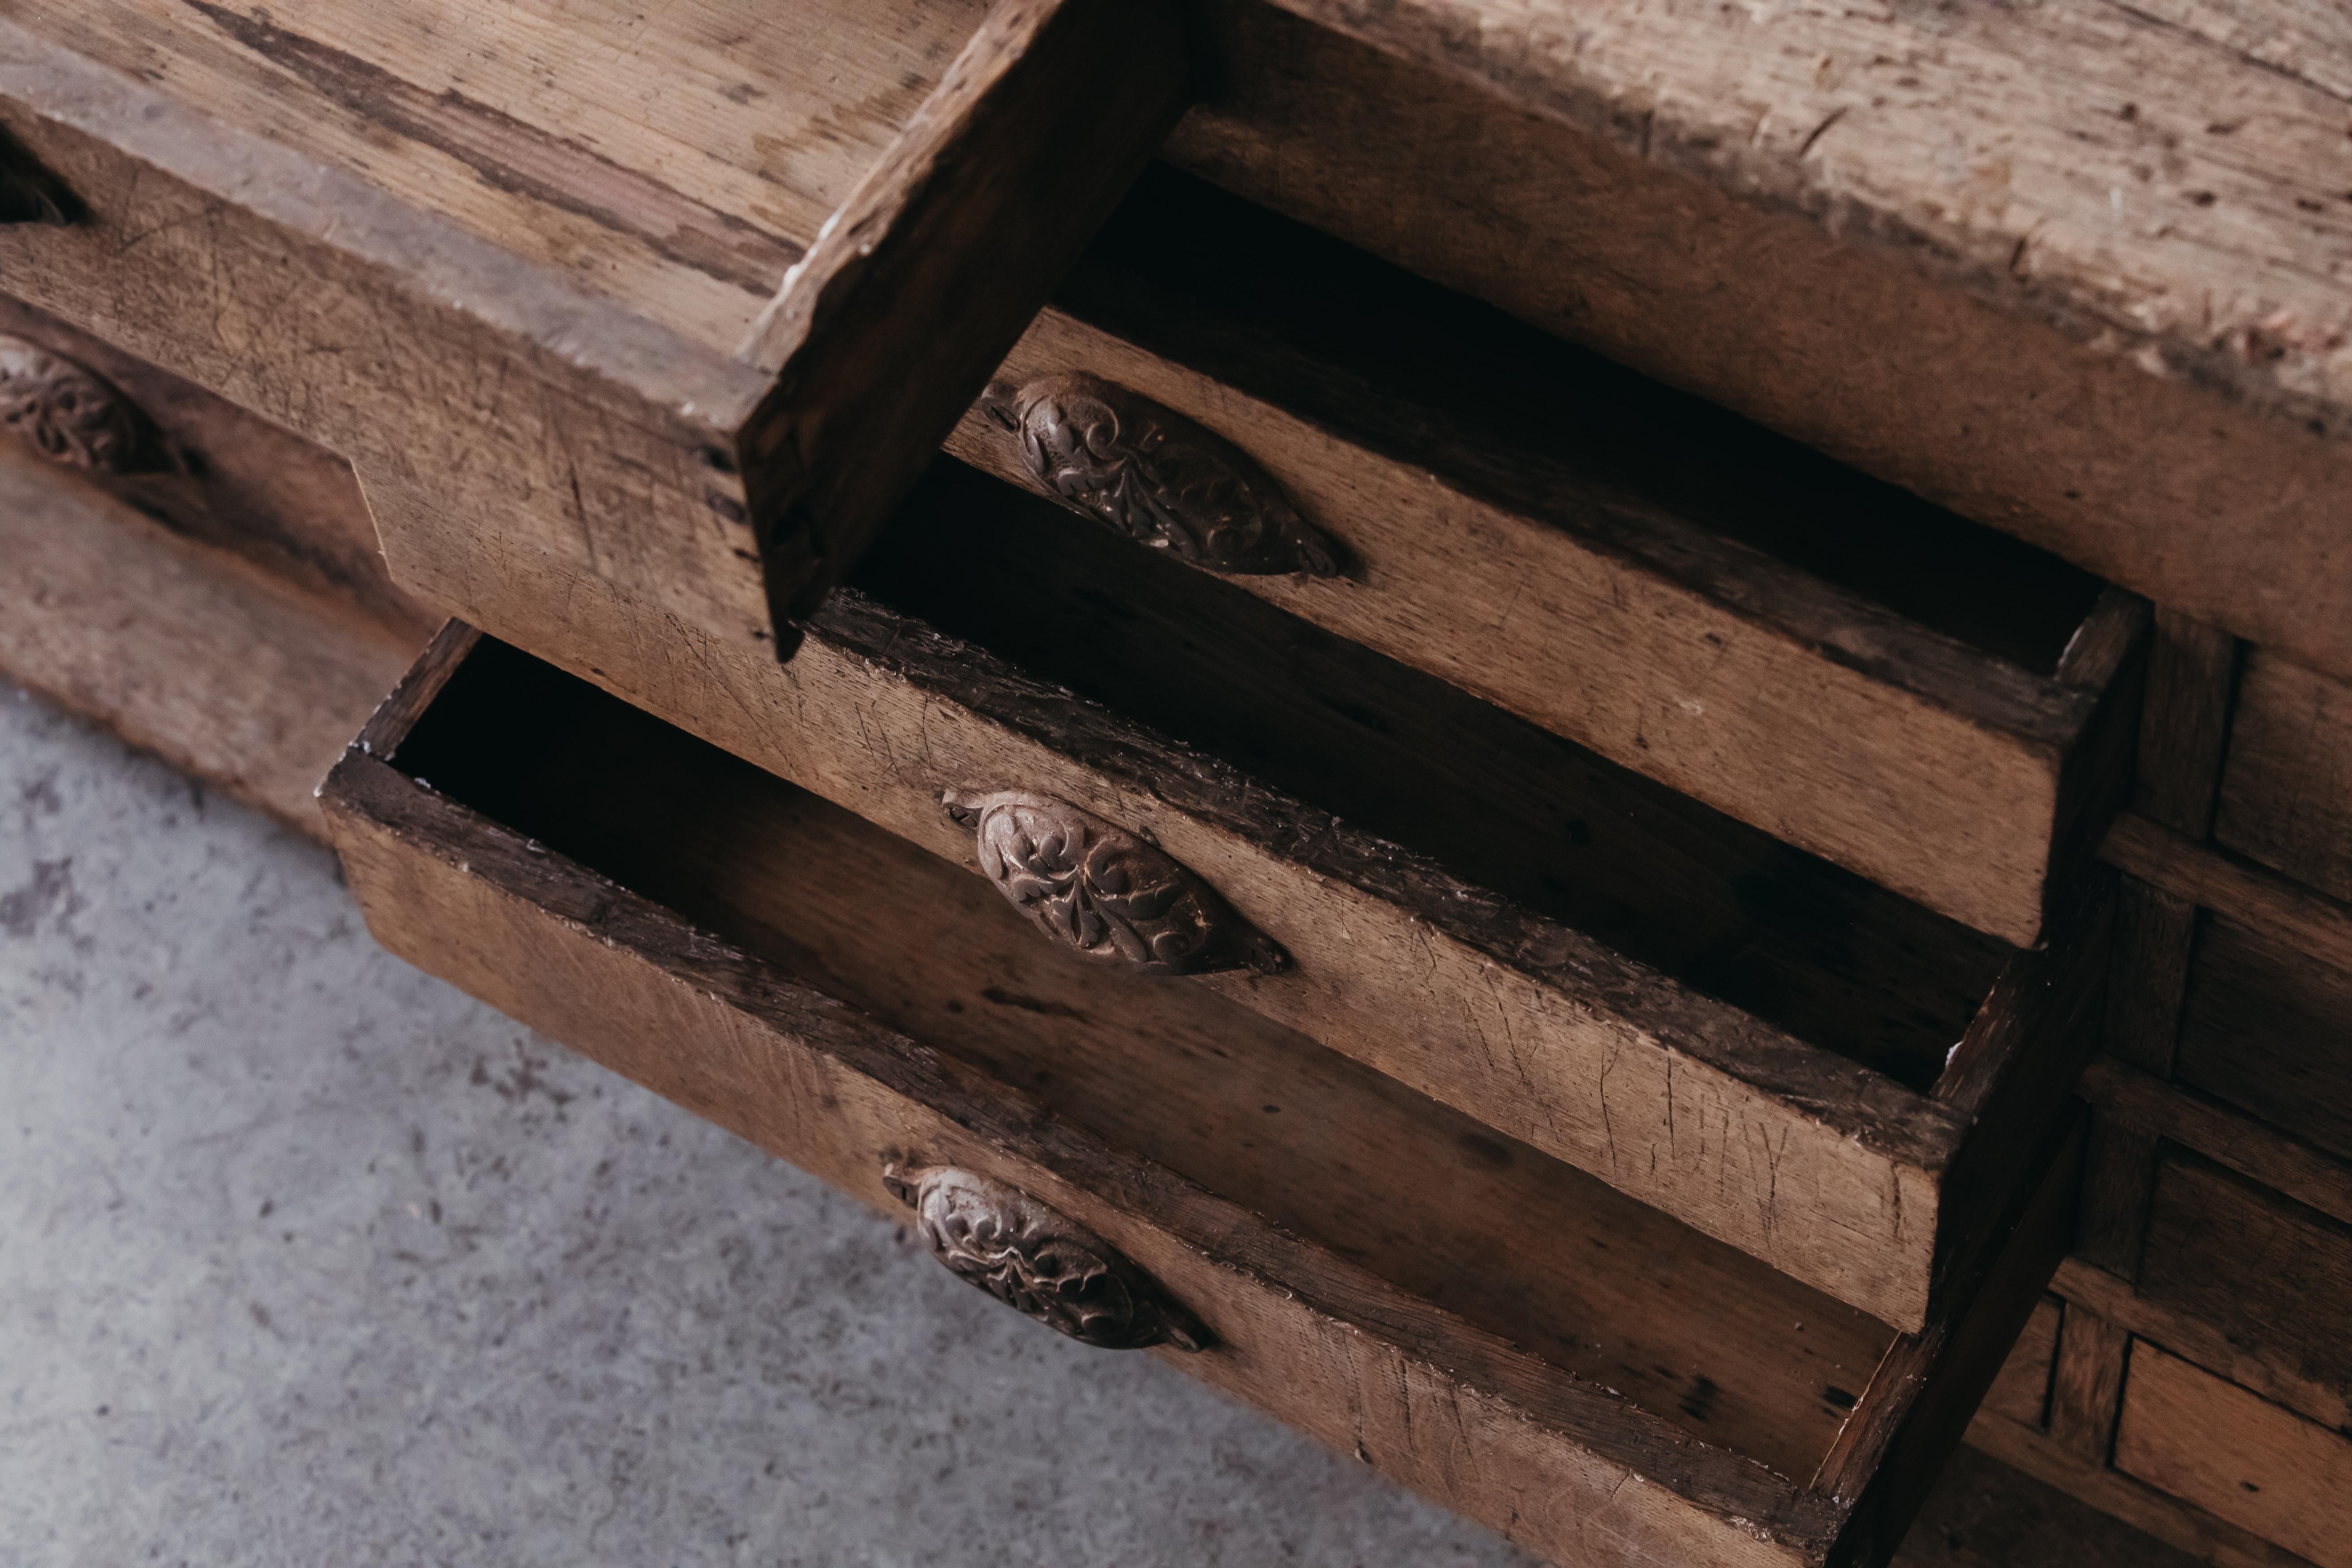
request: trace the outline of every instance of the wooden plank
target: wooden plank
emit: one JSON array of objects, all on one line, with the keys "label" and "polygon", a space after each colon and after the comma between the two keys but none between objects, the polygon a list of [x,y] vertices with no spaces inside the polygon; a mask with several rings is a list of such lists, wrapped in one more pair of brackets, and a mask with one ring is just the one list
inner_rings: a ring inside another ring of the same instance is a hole
[{"label": "wooden plank", "polygon": [[416,644],[344,603],[299,591],[224,551],[183,539],[78,475],[63,473],[1,438],[0,445],[0,671],[304,833],[323,835],[312,792],[350,736],[415,652]]},{"label": "wooden plank", "polygon": [[[2210,921],[2194,973],[2180,1040],[2177,1074],[2180,1081],[2337,1160],[2352,1159],[2352,973],[2312,959],[2303,945],[2216,917]],[[2279,1173],[2294,1175],[2295,1162]]]},{"label": "wooden plank", "polygon": [[[2249,1360],[2277,1371],[2254,1384],[2262,1393],[2331,1426],[2345,1426],[2352,1402],[2352,1227],[2313,1212],[2192,1157],[2168,1159],[2158,1182],[2139,1292],[2152,1304],[2200,1322],[2234,1349],[2231,1356],[2205,1364],[2234,1376],[2237,1363]],[[2194,1356],[2196,1345],[2170,1344],[2177,1353]]]},{"label": "wooden plank", "polygon": [[2192,1568],[2197,1560],[2050,1485],[1969,1447],[1958,1450],[1895,1561],[1892,1568]]},{"label": "wooden plank", "polygon": [[2136,808],[2191,839],[2203,840],[2210,828],[2232,708],[2239,652],[2238,641],[2221,630],[2159,607],[2150,652],[2146,706],[2139,733]]},{"label": "wooden plank", "polygon": [[2245,1530],[2116,1469],[2080,1458],[2045,1436],[1990,1413],[1981,1413],[1970,1428],[1968,1440],[1973,1447],[2057,1488],[2197,1560],[2223,1568],[2308,1568],[2308,1561]]},{"label": "wooden plank", "polygon": [[330,802],[373,928],[393,944],[704,1114],[886,1207],[877,1175],[885,1152],[911,1150],[999,1175],[1061,1207],[1148,1268],[1208,1322],[1216,1348],[1181,1364],[1565,1563],[1786,1563],[1813,1560],[1822,1514],[1758,1468],[1684,1440],[1664,1442],[1622,1401],[1571,1380],[1168,1170],[1119,1152],[978,1070],[893,1035],[605,881],[363,757],[342,763]]},{"label": "wooden plank", "polygon": [[2251,862],[2197,843],[2136,813],[2120,816],[2101,845],[2102,858],[2172,896],[2207,907],[2330,965],[2352,968],[2352,910]]},{"label": "wooden plank", "polygon": [[2051,1439],[2093,1463],[2107,1462],[2122,1398],[2130,1340],[2128,1331],[2083,1306],[2069,1301],[2064,1314],[2053,1376],[2048,1428]]},{"label": "wooden plank", "polygon": [[2216,839],[2231,849],[2336,900],[2352,900],[2352,687],[2299,666],[2274,650],[2256,648],[2248,655],[2216,826]]},{"label": "wooden plank", "polygon": [[2142,1123],[2104,1103],[2098,1107],[2086,1151],[2086,1170],[2074,1244],[2075,1255],[2126,1281],[2137,1278],[2158,1154],[2158,1137]]},{"label": "wooden plank", "polygon": [[2328,1568],[2352,1564],[2352,1439],[2307,1421],[2150,1345],[2134,1350],[2132,1373],[2116,1446],[2116,1468]]},{"label": "wooden plank", "polygon": [[2063,1303],[2056,1297],[2045,1296],[2036,1308],[1984,1400],[1984,1409],[2030,1426],[2042,1427],[2048,1417],[2052,1378]]},{"label": "wooden plank", "polygon": [[2060,1267],[2052,1289],[2067,1301],[2084,1303],[2088,1309],[2127,1329],[2137,1339],[2153,1342],[2209,1368],[2218,1369],[2234,1382],[2325,1425],[2342,1428],[2347,1409],[2342,1390],[2304,1378],[2293,1355],[2262,1344],[2258,1336],[2241,1345],[2215,1325],[2147,1298],[2101,1268],[2071,1258]]},{"label": "wooden plank", "polygon": [[2010,528],[2148,596],[2340,673],[2352,673],[2352,582],[2326,500],[2344,485],[2340,270],[2347,209],[2319,172],[2337,159],[2341,103],[2325,89],[2135,8],[1987,11],[1957,20],[1903,12],[1616,10],[1605,18],[1468,0],[1284,0],[1284,6],[1352,38],[1237,1],[1215,8],[1229,65],[1225,99],[1186,123],[1173,149],[1189,166],[1742,412],[1993,525]]},{"label": "wooden plank", "polygon": [[2290,1138],[2269,1123],[2243,1115],[2186,1086],[2167,1084],[2109,1056],[2095,1057],[2079,1086],[2084,1097],[2165,1139],[2192,1150],[2341,1222],[2352,1224],[2352,1164]]},{"label": "wooden plank", "polygon": [[[1349,558],[1344,576],[1246,575],[1235,584],[1346,637],[1427,670],[1700,799],[2008,940],[2030,943],[2039,928],[2053,847],[2069,813],[2105,799],[2118,767],[2085,742],[2098,713],[2129,706],[2120,669],[2144,611],[2122,604],[2062,681],[2039,637],[2042,602],[2084,589],[2014,546],[1558,344],[1325,240],[1166,174],[1147,181],[1000,370],[1007,390],[1073,372],[1107,378],[1194,420],[1245,451]],[[976,405],[948,443],[961,459],[1053,498],[999,411]],[[2015,605],[2012,627],[1951,614],[1929,584],[1975,580],[1986,600]],[[1369,317],[1392,324],[1370,345],[1349,324]]]},{"label": "wooden plank", "polygon": [[[1526,916],[1399,851],[1238,775],[876,607],[837,599],[789,667],[713,639],[547,557],[445,563],[468,620],[941,854],[969,865],[970,838],[935,806],[939,792],[1008,779],[1076,801],[1116,822],[1142,825],[1290,952],[1296,967],[1272,978],[1202,981],[1373,1065],[1896,1324],[1925,1321],[1941,1210],[1932,1178],[1960,1142],[1958,1113],[1636,969],[1575,932]],[[1740,1018],[1729,1044],[1708,1033],[1725,1017]]]},{"label": "wooden plank", "polygon": [[[326,0],[250,18],[219,5],[103,0],[108,27],[76,3],[15,7],[0,87],[13,133],[72,187],[89,221],[0,237],[11,276],[38,303],[333,447],[354,463],[369,490],[411,489],[430,502],[400,510],[422,532],[385,536],[397,578],[465,529],[497,527],[661,591],[720,636],[774,640],[770,601],[786,610],[846,568],[1180,110],[1187,54],[1173,8],[1157,0],[1012,0],[984,14],[961,0],[823,8],[783,75],[806,125],[792,138],[731,59],[747,38],[722,3],[592,19],[531,0],[449,9],[446,26]],[[870,153],[835,217],[782,236],[706,198],[835,166],[842,144]],[[732,356],[745,288],[772,292],[786,261],[775,331],[754,332],[750,363]],[[626,126],[649,76],[667,84],[658,118],[686,144]],[[748,132],[753,166],[729,174],[709,150]],[[579,248],[627,265],[574,271]],[[843,116],[868,123],[847,139],[824,127]],[[811,158],[793,155],[796,140],[836,144]]]}]

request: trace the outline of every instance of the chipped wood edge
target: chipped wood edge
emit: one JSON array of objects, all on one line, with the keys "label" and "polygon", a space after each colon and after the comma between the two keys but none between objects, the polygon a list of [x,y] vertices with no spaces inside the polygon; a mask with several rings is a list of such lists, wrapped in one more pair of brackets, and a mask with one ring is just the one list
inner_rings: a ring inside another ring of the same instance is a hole
[{"label": "chipped wood edge", "polygon": [[[455,874],[486,883],[532,919],[556,921],[658,973],[911,1104],[933,1157],[982,1169],[1013,1167],[1009,1179],[1124,1244],[1123,1233],[1146,1226],[1183,1255],[1184,1273],[1249,1279],[1286,1314],[1305,1314],[1398,1351],[1412,1368],[1509,1420],[1546,1430],[1675,1501],[1680,1524],[1738,1543],[1707,1563],[1814,1564],[1836,1522],[1835,1510],[1751,1461],[1697,1441],[1661,1419],[1413,1298],[1358,1266],[1298,1239],[1173,1172],[1102,1143],[1001,1081],[884,1027],[773,966],[696,931],[667,910],[428,789],[381,759],[352,752],[331,773],[322,801],[356,887],[367,879],[353,853],[368,838],[387,839]],[[1162,1246],[1152,1247],[1154,1272],[1171,1275]],[[1107,1208],[1128,1223],[1106,1227],[1097,1216]],[[1216,1348],[1176,1364],[1216,1363]],[[1181,1297],[1187,1281],[1180,1274],[1167,1281]],[[1406,1465],[1399,1479],[1427,1482]],[[1486,1521],[1511,1534],[1511,1521]]]}]

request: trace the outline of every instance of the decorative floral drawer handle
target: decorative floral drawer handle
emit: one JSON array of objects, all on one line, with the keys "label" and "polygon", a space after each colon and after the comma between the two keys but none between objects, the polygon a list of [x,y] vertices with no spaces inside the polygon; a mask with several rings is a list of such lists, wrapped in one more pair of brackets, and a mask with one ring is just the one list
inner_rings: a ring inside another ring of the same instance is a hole
[{"label": "decorative floral drawer handle", "polygon": [[1241,918],[1211,887],[1163,851],[1125,829],[1063,801],[1021,793],[970,794],[950,791],[940,800],[953,820],[975,829],[981,868],[994,886],[1053,940],[1089,958],[1125,963],[1147,973],[1188,974],[1245,967],[1271,973],[1288,963],[1284,950]]},{"label": "decorative floral drawer handle", "polygon": [[129,474],[139,465],[142,421],[134,405],[106,380],[79,363],[16,337],[0,333],[0,425],[54,461],[103,474]]},{"label": "decorative floral drawer handle", "polygon": [[1327,538],[1297,514],[1270,476],[1239,448],[1181,414],[1107,380],[1075,373],[1045,376],[1016,388],[996,383],[983,395],[983,407],[1015,437],[1027,469],[1066,505],[1135,539],[1210,570],[1231,574],[1339,574],[1338,552]]},{"label": "decorative floral drawer handle", "polygon": [[1057,1211],[1009,1185],[953,1167],[908,1168],[894,1163],[885,1166],[884,1179],[890,1191],[914,1211],[916,1229],[936,1258],[954,1274],[1024,1314],[1080,1342],[1106,1349],[1139,1349],[1168,1342],[1192,1352],[1204,1349],[1209,1336],[1143,1272],[1109,1246]]}]

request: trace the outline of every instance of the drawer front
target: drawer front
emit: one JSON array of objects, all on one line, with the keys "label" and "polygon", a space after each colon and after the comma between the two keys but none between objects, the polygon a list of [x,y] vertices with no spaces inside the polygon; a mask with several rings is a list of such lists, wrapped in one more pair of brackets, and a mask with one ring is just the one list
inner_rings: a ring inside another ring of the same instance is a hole
[{"label": "drawer front", "polygon": [[[1950,1310],[1919,1335],[1901,1336],[1762,1266],[1181,980],[1124,974],[1032,942],[1017,917],[948,865],[672,730],[461,630],[446,635],[331,777],[324,798],[370,927],[397,952],[891,1213],[906,1216],[969,1279],[972,1237],[1003,1238],[992,1291],[1052,1319],[1016,1287],[1057,1237],[1092,1280],[1094,1342],[1160,1344],[1159,1354],[1565,1564],[1880,1563],[2028,1318],[2063,1246],[2072,1170],[2050,1146],[2021,1201],[1961,1264]],[[839,999],[846,994],[889,1018],[936,1022],[953,1043],[920,1044]],[[687,817],[662,808],[684,789],[701,804]],[[1592,1269],[1595,1247],[1632,1266]]]},{"label": "drawer front", "polygon": [[1161,170],[1141,183],[949,440],[955,456],[1215,571],[1180,534],[1287,510],[1335,547],[1339,566],[1260,559],[1222,568],[1232,582],[1325,627],[1444,679],[1685,794],[2008,942],[2034,942],[2053,885],[2102,828],[2126,772],[2144,606],[2062,563],[1265,213]]},{"label": "drawer front", "polygon": [[[477,8],[449,28],[406,28],[369,5],[309,6],[299,24],[142,0],[20,5],[1,26],[0,119],[12,177],[55,197],[0,228],[0,277],[32,302],[330,447],[356,465],[368,489],[415,497],[383,537],[396,576],[456,534],[481,529],[636,584],[721,637],[772,639],[772,614],[804,611],[847,566],[1181,107],[1186,62],[1179,19],[1159,0],[903,0],[883,17],[846,5],[736,18],[766,47],[738,65],[724,3],[545,26],[519,0]],[[777,137],[775,128],[846,116],[855,132]]]},{"label": "drawer front", "polygon": [[981,868],[973,831],[941,806],[943,794],[1013,790],[1052,798],[1152,839],[1278,946],[1291,962],[1276,973],[1232,970],[1200,981],[1901,1327],[1925,1324],[1947,1256],[2014,1189],[2016,1155],[2055,1114],[2089,1041],[2076,1025],[2103,960],[2102,910],[2068,922],[2049,945],[2011,958],[1972,947],[1983,989],[1961,992],[1950,1034],[1936,1037],[1928,1079],[1912,1089],[1622,956],[1610,947],[1138,725],[1053,689],[875,603],[845,595],[813,621],[806,646],[789,666],[735,651],[548,559],[508,559],[470,574],[464,610],[494,632],[944,857]]}]

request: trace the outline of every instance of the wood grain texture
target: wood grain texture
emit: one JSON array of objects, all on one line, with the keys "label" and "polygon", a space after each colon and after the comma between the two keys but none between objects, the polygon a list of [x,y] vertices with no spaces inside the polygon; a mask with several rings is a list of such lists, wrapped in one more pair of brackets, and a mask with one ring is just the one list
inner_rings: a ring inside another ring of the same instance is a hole
[{"label": "wood grain texture", "polygon": [[2248,654],[2214,835],[2226,847],[2334,899],[2352,900],[2352,688],[2301,667],[2270,650],[2257,648]]},{"label": "wood grain texture", "polygon": [[2110,1467],[2083,1459],[2046,1436],[1986,1411],[1970,1426],[1968,1441],[1979,1450],[2063,1490],[2192,1558],[2222,1568],[2309,1568],[2307,1560],[2242,1528]]},{"label": "wood grain texture", "polygon": [[1150,1270],[1208,1322],[1219,1347],[1183,1364],[1565,1562],[1802,1562],[1822,1516],[1752,1463],[1669,1437],[1623,1401],[1576,1382],[1167,1169],[1127,1154],[973,1067],[898,1037],[551,851],[486,822],[369,758],[342,763],[330,797],[372,926],[393,943],[515,1013],[876,1203],[882,1152],[896,1150],[993,1173],[1068,1212]]},{"label": "wood grain texture", "polygon": [[2352,1159],[2352,972],[2313,959],[2302,945],[2218,918],[2211,921],[2200,951],[2184,1017],[2177,1072],[2179,1081],[2338,1160]]},{"label": "wood grain texture", "polygon": [[2134,812],[2119,817],[2102,842],[2100,854],[2107,862],[2174,897],[2201,905],[2271,940],[2287,944],[2325,964],[2352,969],[2352,907],[2316,893],[2248,860],[2195,842]]},{"label": "wood grain texture", "polygon": [[1354,1056],[1897,1325],[1923,1320],[1948,1215],[1929,1173],[1949,1167],[1969,1118],[1694,993],[1322,814],[875,606],[842,597],[813,625],[808,643],[789,667],[714,640],[547,558],[452,559],[436,595],[462,604],[469,620],[942,855],[968,864],[970,838],[937,808],[939,792],[1013,780],[1155,836],[1297,961],[1282,976],[1202,981]]},{"label": "wood grain texture", "polygon": [[2085,1307],[2069,1301],[2061,1329],[2052,1382],[2048,1429],[2051,1438],[2089,1462],[2104,1464],[2108,1460],[2121,1404],[2131,1339],[2130,1332]]},{"label": "wood grain texture", "polygon": [[[2332,234],[2352,216],[2326,170],[2343,161],[2335,101],[2125,8],[2084,6],[1951,16],[1895,7],[1719,11],[1670,4],[1615,8],[1597,18],[1568,6],[1298,0],[1296,17],[1234,0],[1213,8],[1227,64],[1225,93],[1181,127],[1171,153],[1184,165],[1900,483],[1980,521],[2012,530],[2143,594],[2338,672],[2352,672],[2352,576],[2325,500],[2345,482],[2337,416],[2230,394],[2248,378],[2274,392],[2279,363],[2340,363],[2325,322],[2342,319]],[[2111,317],[2046,308],[2085,245],[2138,292]],[[2216,286],[2166,293],[2142,269],[2160,257],[2210,269]],[[2190,166],[2237,165],[2261,144],[2267,174],[2179,187]],[[2272,245],[2236,226],[2256,209],[2302,233]],[[1871,166],[1905,172],[1895,188],[1853,183]]]},{"label": "wood grain texture", "polygon": [[2053,1284],[2053,1292],[2128,1329],[2137,1339],[2158,1344],[2203,1366],[2219,1370],[2231,1381],[2327,1426],[2340,1429],[2346,1425],[2344,1395],[2339,1388],[2305,1378],[2292,1352],[2263,1344],[2258,1335],[2241,1342],[2213,1324],[2151,1300],[2102,1269],[2072,1258],[2062,1265]]},{"label": "wood grain texture", "polygon": [[[2116,770],[2084,742],[2117,673],[2082,688],[2053,677],[2052,649],[2034,646],[2040,600],[2087,590],[1996,534],[1970,529],[1732,421],[1234,203],[1166,174],[1146,182],[1000,370],[1008,387],[1073,372],[1104,376],[1196,420],[1248,452],[1351,558],[1344,579],[1255,575],[1238,584],[1295,614],[1423,668],[1789,840],[2013,942],[2033,940],[2061,820]],[[948,442],[964,461],[1051,496],[1023,458],[1020,438],[976,406]],[[2011,606],[2011,626],[1951,616],[1925,582],[1969,580],[1992,572],[1976,603]],[[1888,538],[1921,542],[1917,560],[1899,559]],[[1351,322],[1386,323],[1370,342]]]},{"label": "wood grain texture", "polygon": [[2155,614],[2156,633],[2150,647],[2146,701],[2138,737],[2136,808],[2193,840],[2203,840],[2210,829],[2233,704],[2241,647],[2227,633],[2161,607]]},{"label": "wood grain texture", "polygon": [[2134,1346],[2132,1373],[2116,1445],[2116,1468],[2328,1568],[2352,1563],[2352,1439],[2301,1418],[2151,1345]]},{"label": "wood grain texture", "polygon": [[[323,0],[267,11],[152,0],[100,0],[100,10],[25,1],[8,9],[0,92],[12,132],[76,191],[89,222],[7,234],[0,264],[34,301],[332,447],[357,466],[368,489],[415,489],[433,504],[400,510],[422,532],[386,532],[396,576],[464,529],[500,528],[661,593],[719,635],[774,641],[770,609],[844,569],[1176,114],[1188,68],[1173,15],[1155,0],[1011,0],[990,14],[960,0],[814,7],[737,26],[739,6],[708,2],[589,17],[536,0],[404,12]],[[757,301],[786,277],[787,332],[748,364],[730,354]],[[763,40],[788,50],[782,66],[735,67],[742,47]],[[844,185],[838,219],[809,197]]]},{"label": "wood grain texture", "polygon": [[179,536],[80,476],[63,473],[0,438],[0,670],[303,833],[323,834],[312,792],[348,739],[415,653],[416,643],[347,605],[294,588],[231,553]]},{"label": "wood grain texture", "polygon": [[1916,1524],[1894,1560],[1894,1568],[2190,1568],[2198,1561],[2053,1486],[1969,1447],[1957,1451]]},{"label": "wood grain texture", "polygon": [[2137,1279],[2158,1155],[2158,1138],[2147,1127],[2115,1106],[2100,1103],[2088,1142],[2085,1173],[2074,1242],[2075,1256],[2126,1280]]},{"label": "wood grain texture", "polygon": [[[2167,1161],[2158,1179],[2139,1292],[2149,1303],[2205,1326],[2204,1339],[2219,1338],[2232,1350],[2229,1357],[2203,1363],[2330,1427],[2344,1428],[2352,1399],[2352,1226],[2300,1205],[2194,1157],[2178,1155]],[[2250,1361],[2270,1372],[2256,1379],[2237,1378],[2237,1364]],[[2200,1345],[2179,1342],[2168,1348],[2194,1358]]]},{"label": "wood grain texture", "polygon": [[2274,1125],[2240,1112],[2188,1085],[2168,1083],[2111,1056],[2095,1057],[2078,1087],[2084,1097],[2161,1138],[2192,1150],[2296,1201],[2347,1224],[2352,1224],[2352,1163],[2289,1137]]}]

